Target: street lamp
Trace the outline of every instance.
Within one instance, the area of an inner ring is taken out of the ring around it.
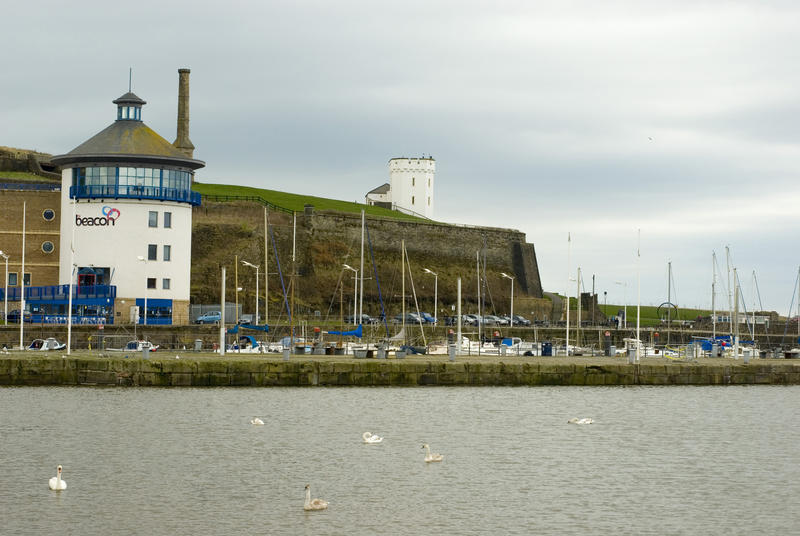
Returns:
[[[71,343],[72,313],[73,284],[73,280],[75,276],[75,273],[77,266],[76,264],[72,263],[70,275],[70,280],[68,288],[68,316],[67,321],[68,325],[67,344],[67,355],[71,355]]]
[[[7,298],[8,290],[8,263],[9,255],[5,254],[1,249],[0,251],[0,257],[3,257],[5,260],[5,266],[4,301],[4,324],[7,325],[7,312],[8,296]]]
[[[424,272],[431,274],[435,277],[435,288],[434,311],[434,321],[435,319],[434,325],[438,325],[438,309],[437,311],[438,303],[438,274],[434,272],[427,268],[424,268]]]
[[[513,309],[514,291],[513,293],[514,285],[514,277],[509,275],[505,273],[501,273],[501,277],[507,278],[511,280],[511,292],[510,315],[510,327],[514,328],[513,327],[514,316],[513,313]]]
[[[359,317],[357,320],[357,301],[358,279],[358,270],[352,267],[347,264],[343,264],[343,267],[354,272],[354,298],[353,317],[354,325],[358,325],[361,320]]]
[[[144,294],[144,309],[143,324],[147,326],[147,290],[148,286],[147,269],[147,259],[143,256],[137,256],[137,259],[145,264],[145,278],[146,280]],[[137,321],[138,324],[138,318]]]
[[[623,329],[627,329],[627,282],[616,281],[615,284],[620,285],[622,285],[624,289],[624,310]]]
[[[256,288],[255,311],[255,325],[259,325],[259,288],[258,284],[259,280],[259,266],[250,263],[244,260],[240,261],[243,265],[255,268],[256,272]]]

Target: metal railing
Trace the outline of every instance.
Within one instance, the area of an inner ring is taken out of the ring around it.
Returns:
[[[47,286],[25,287],[25,301],[57,301],[69,299],[69,285],[55,285],[51,286]],[[73,299],[89,299],[108,298],[112,300],[116,298],[116,286],[112,285],[73,285]],[[8,301],[20,301],[22,288],[18,287],[8,287]],[[4,292],[4,287],[0,287],[0,300],[5,299]]]
[[[276,205],[259,196],[220,195],[216,195],[202,194],[202,198],[203,198],[209,201],[217,202],[240,201],[245,201],[256,202],[273,210],[280,211],[288,214],[292,214],[296,211],[280,206]]]
[[[120,185],[82,185],[78,186],[71,186],[69,194],[71,198],[83,199],[88,198],[138,199],[151,199],[165,201],[172,201],[189,203],[194,206],[199,206],[201,202],[201,194],[190,190],[152,186]]]

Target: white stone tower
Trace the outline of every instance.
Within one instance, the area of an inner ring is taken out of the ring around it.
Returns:
[[[435,160],[429,156],[424,156],[420,158],[409,158],[403,157],[390,159],[389,164],[391,200],[394,209],[417,214],[429,218],[433,218],[434,208],[434,194]]]

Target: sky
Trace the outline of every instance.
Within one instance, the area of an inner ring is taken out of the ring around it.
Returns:
[[[519,229],[535,246],[544,290],[574,295],[579,266],[585,291],[596,290],[601,302],[657,305],[668,300],[667,265],[671,262],[674,283],[668,291],[677,306],[711,308],[712,254],[717,255],[717,307],[727,308],[728,266],[739,274],[745,308],[789,313],[800,264],[800,193],[797,180],[800,159],[799,3],[795,1],[636,0],[470,1],[232,1],[226,2],[144,1],[122,5],[80,0],[15,2],[5,6],[0,45],[6,53],[0,90],[0,144],[58,154],[70,151],[116,119],[113,100],[127,91],[131,67],[133,91],[144,100],[143,121],[171,142],[175,138],[178,68],[191,68],[190,137],[206,167],[197,173],[198,181],[246,185],[362,202],[367,191],[388,181],[388,159],[432,155],[437,161],[434,219],[445,222]]]

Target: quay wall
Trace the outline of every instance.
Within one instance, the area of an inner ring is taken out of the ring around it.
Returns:
[[[668,385],[800,385],[800,360],[753,360],[749,364],[729,359],[705,359],[692,363],[649,359],[635,366],[619,359],[531,358],[500,361],[459,359],[454,362],[438,359],[373,360],[313,358],[294,356],[288,361],[277,358],[163,357],[144,359],[140,357],[47,357],[12,356],[0,358],[0,385],[11,386],[64,385],[71,386],[240,387],[303,386],[599,386]]]

